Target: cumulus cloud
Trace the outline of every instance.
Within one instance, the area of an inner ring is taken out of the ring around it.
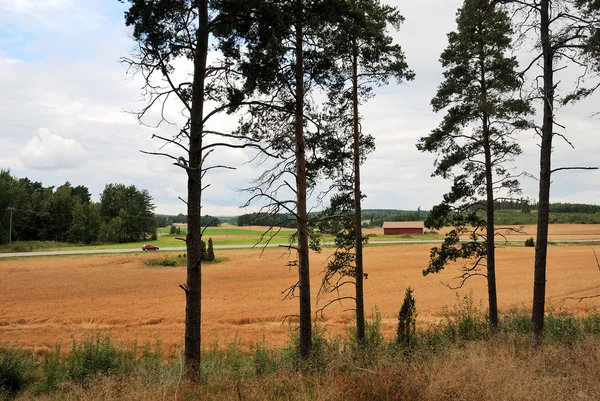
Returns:
[[[21,161],[26,167],[37,170],[55,170],[78,167],[87,154],[83,147],[74,139],[64,138],[58,135],[54,134],[47,128],[40,128],[37,135],[27,142],[19,157]]]

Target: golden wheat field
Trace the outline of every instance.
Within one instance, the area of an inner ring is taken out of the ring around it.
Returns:
[[[110,332],[126,343],[160,340],[166,353],[182,345],[184,325],[184,293],[178,286],[185,281],[185,267],[149,267],[142,262],[146,259],[163,258],[164,254],[140,254],[41,258],[0,261],[0,343],[13,343],[43,353],[58,344],[68,349],[71,339],[92,331]],[[291,255],[281,249],[270,249],[263,252],[256,250],[219,251],[218,256],[227,258],[224,262],[203,266],[203,345],[210,346],[217,342],[223,346],[237,338],[244,348],[264,339],[268,345],[280,345],[287,340],[294,323],[282,324],[284,317],[297,313],[298,300],[282,300],[281,292],[296,281],[296,271],[285,266]],[[440,274],[423,277],[421,271],[427,266],[430,244],[369,247],[365,248],[365,270],[369,276],[365,283],[366,308],[370,316],[376,307],[383,319],[383,332],[391,337],[395,331],[396,318],[407,286],[414,287],[420,324],[427,323],[441,316],[444,306],[452,306],[456,300],[456,292],[445,287],[441,282],[452,283],[461,265],[450,266]],[[578,303],[574,301],[561,302],[564,298],[600,293],[600,276],[593,251],[600,255],[600,247],[570,245],[549,247],[547,293],[549,304],[577,312],[600,305],[600,298]],[[534,248],[508,247],[497,250],[498,298],[501,311],[517,308],[528,308],[531,303]],[[343,334],[352,322],[351,303],[335,303],[326,310],[320,323],[330,334]],[[315,310],[327,303],[331,296],[317,296],[323,269],[329,254],[326,249],[320,254],[313,254],[311,258],[313,305]],[[487,291],[484,278],[475,277],[460,292],[460,296],[472,294],[474,300],[485,306]]]

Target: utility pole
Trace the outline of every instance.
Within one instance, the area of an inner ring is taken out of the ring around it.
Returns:
[[[14,210],[16,210],[16,209],[12,207],[9,207],[6,209],[10,211],[9,226],[9,246],[12,242],[12,215]]]

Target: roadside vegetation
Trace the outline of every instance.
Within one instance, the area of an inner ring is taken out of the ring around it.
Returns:
[[[303,361],[297,355],[298,337],[291,327],[289,343],[280,348],[271,348],[260,342],[243,349],[236,340],[229,344],[214,343],[203,348],[201,384],[191,384],[183,379],[181,353],[166,354],[159,340],[127,348],[111,335],[90,333],[74,340],[69,350],[56,349],[46,355],[31,355],[14,344],[0,346],[0,400],[42,399],[47,400],[156,400],[169,399],[192,400],[399,400],[539,400],[600,399],[600,314],[594,311],[581,316],[550,312],[547,316],[543,345],[532,348],[530,333],[531,320],[527,312],[515,311],[500,315],[499,332],[491,336],[486,312],[467,297],[462,299],[436,323],[406,331],[411,339],[383,338],[378,315],[366,323],[365,348],[359,351],[350,324],[346,337],[330,337],[317,323],[314,329],[314,347],[309,360]],[[544,386],[531,386],[535,382],[543,382]]]

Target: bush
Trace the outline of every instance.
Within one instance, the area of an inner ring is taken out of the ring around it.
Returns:
[[[0,348],[0,398],[3,396],[14,396],[23,391],[31,383],[35,380],[36,363],[33,358],[28,355],[23,351],[14,347]]]
[[[476,306],[473,301],[472,295],[462,297],[462,299],[457,295],[457,303],[453,309],[453,314],[446,309],[444,311],[444,315],[440,328],[443,335],[452,342],[461,342],[477,340],[484,340],[488,339],[490,335],[488,317],[481,308]]]
[[[179,265],[183,265],[185,261],[184,258],[179,258],[177,259],[166,257],[163,259],[153,259],[145,260],[144,263],[145,264],[149,266],[157,266],[174,267]]]
[[[111,373],[123,373],[131,368],[132,364],[127,363],[128,356],[135,359],[136,350],[134,349],[131,355],[119,351],[112,341],[109,335],[103,337],[99,334],[95,336],[90,335],[85,337],[80,344],[74,339],[69,357],[65,362],[68,378],[75,382],[83,383],[97,375],[107,375]]]
[[[531,237],[525,241],[525,247],[535,247],[535,243],[533,237]]]
[[[207,251],[206,244],[202,239],[200,245],[201,260],[205,261],[205,259],[206,261],[208,256]]]

